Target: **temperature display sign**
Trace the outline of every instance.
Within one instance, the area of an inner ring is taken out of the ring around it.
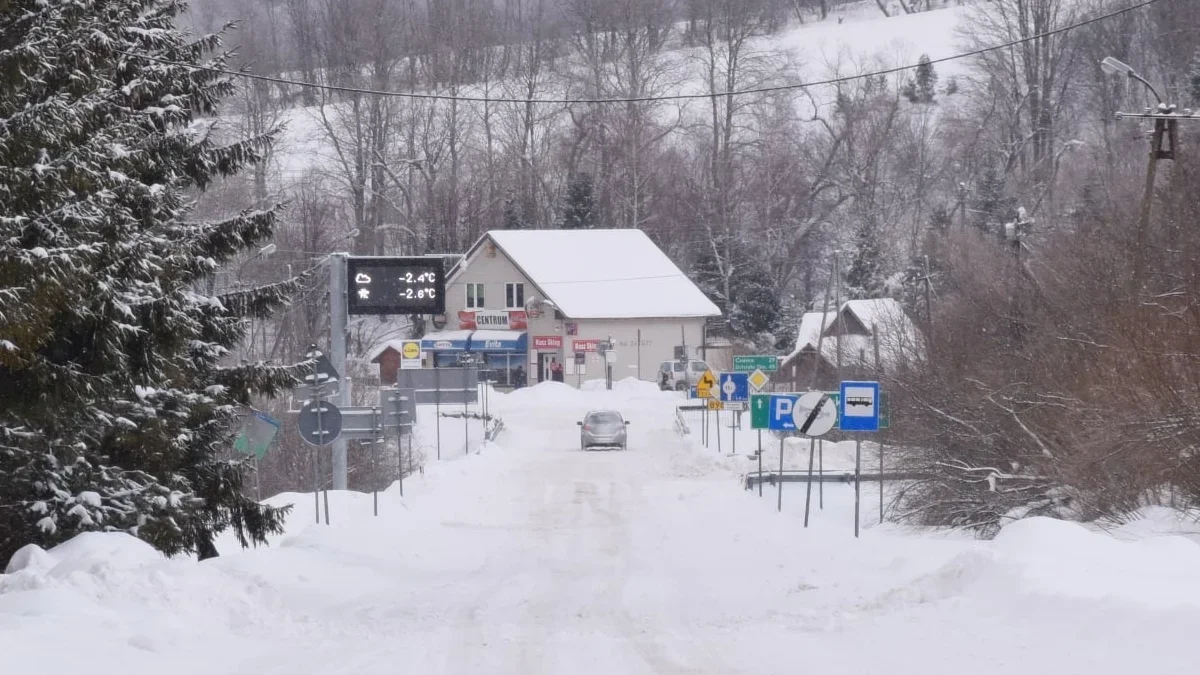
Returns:
[[[350,257],[347,262],[348,314],[440,314],[445,312],[445,296],[446,282],[442,258],[386,257]]]

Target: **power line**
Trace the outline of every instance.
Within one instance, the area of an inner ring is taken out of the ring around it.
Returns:
[[[123,55],[163,64],[247,79],[343,93],[424,100],[484,103],[547,104],[610,104],[705,99],[732,96],[769,93],[829,85],[894,74],[915,69],[919,64],[904,65],[877,71],[808,82],[746,89],[737,91],[619,98],[587,98],[579,99],[557,98],[491,98],[484,96],[466,96],[411,92],[386,91],[335,85],[321,84],[183,62],[126,51],[118,50]],[[1145,0],[1136,4],[1072,24],[1008,42],[931,60],[928,64],[937,64],[977,56],[1067,32],[1116,17],[1157,3],[1163,0]]]

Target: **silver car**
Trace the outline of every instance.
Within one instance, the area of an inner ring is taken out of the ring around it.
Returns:
[[[582,421],[576,422],[581,428],[581,450],[586,450],[597,447],[618,448],[624,451],[627,447],[627,427],[630,421],[624,420],[619,412],[611,410],[596,410],[588,413]]]

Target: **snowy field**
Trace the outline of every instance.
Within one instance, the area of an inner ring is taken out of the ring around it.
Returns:
[[[242,674],[353,673],[620,675],[662,673],[783,675],[799,672],[896,675],[1026,673],[1064,675],[1194,672],[1193,641],[1200,627],[1200,546],[1195,525],[1165,510],[1147,511],[1144,519],[1109,532],[1042,518],[1011,524],[992,542],[875,524],[872,487],[864,486],[864,531],[857,541],[852,534],[852,488],[827,485],[824,506],[807,531],[801,527],[802,486],[788,485],[780,515],[771,488],[762,499],[739,485],[748,460],[721,456],[674,432],[676,395],[658,392],[651,384],[624,381],[613,391],[580,391],[552,382],[494,398],[507,428],[496,442],[431,466],[407,484],[405,500],[394,490],[380,494],[380,517],[373,517],[371,495],[331,493],[332,526],[313,525],[311,495],[280,495],[272,502],[297,502],[286,535],[268,548],[239,552],[223,540],[223,557],[202,563],[165,559],[127,535],[84,535],[49,552],[31,551],[0,576],[0,673]],[[592,407],[617,407],[632,421],[628,452],[579,452],[577,419]]]

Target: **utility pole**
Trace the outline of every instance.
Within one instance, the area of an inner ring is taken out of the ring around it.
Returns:
[[[347,372],[346,361],[348,321],[346,289],[347,281],[347,265],[348,253],[334,253],[330,259],[330,277],[331,345],[330,362],[341,378],[338,384],[337,403],[338,407],[348,407],[350,403],[350,379]],[[346,490],[348,486],[347,451],[347,440],[343,437],[334,441],[332,448],[332,487],[336,490]]]
[[[1154,126],[1150,136],[1150,146],[1145,183],[1136,234],[1133,264],[1133,282],[1135,290],[1140,288],[1145,279],[1145,260],[1158,160],[1174,160],[1178,137],[1178,120],[1200,121],[1200,116],[1189,110],[1178,113],[1176,105],[1166,103],[1155,87],[1130,66],[1110,56],[1103,59],[1100,64],[1103,71],[1109,74],[1124,75],[1143,84],[1153,95],[1157,101],[1157,107],[1147,108],[1140,114],[1119,112],[1115,114],[1118,120],[1129,118],[1154,120]]]
[[[1004,233],[1006,241],[1010,245],[1014,258],[1011,307],[1010,314],[1014,340],[1020,340],[1024,332],[1020,304],[1023,291],[1021,282],[1024,276],[1023,264],[1021,258],[1021,253],[1024,246],[1024,240],[1028,235],[1035,221],[1027,217],[1025,209],[1021,206],[1018,210],[1018,220],[1004,224]]]
[[[931,297],[931,274],[928,254],[924,258],[924,274],[923,278],[926,313],[926,340],[929,350],[932,350],[933,328]]]

